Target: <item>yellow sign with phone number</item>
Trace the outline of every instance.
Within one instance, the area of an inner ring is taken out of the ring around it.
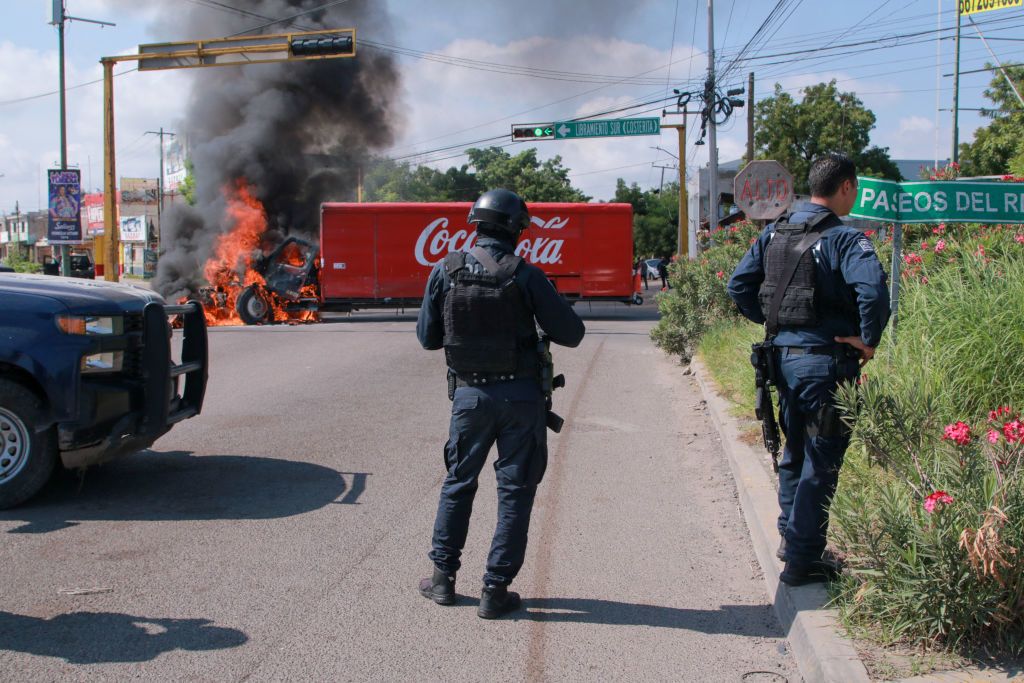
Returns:
[[[958,10],[960,15],[970,15],[988,11],[1016,7],[1020,7],[1024,4],[1024,0],[958,0]]]

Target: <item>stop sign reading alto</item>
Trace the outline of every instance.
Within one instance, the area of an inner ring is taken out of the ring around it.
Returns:
[[[772,220],[778,217],[788,209],[794,200],[793,177],[780,162],[772,160],[759,160],[748,163],[734,178],[734,203],[751,219],[759,219]]]

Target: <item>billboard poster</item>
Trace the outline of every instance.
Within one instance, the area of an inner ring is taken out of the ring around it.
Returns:
[[[75,243],[83,241],[80,219],[81,202],[80,171],[76,169],[48,169],[48,227],[47,238],[50,243]]]
[[[164,157],[164,182],[166,195],[179,192],[179,185],[184,182],[187,174],[185,163],[185,148],[178,138],[172,138],[165,144]]]
[[[158,180],[147,178],[129,178],[121,177],[121,186],[120,197],[122,203],[134,203],[155,204],[158,199]]]
[[[123,242],[142,242],[146,241],[146,216],[122,216],[120,219],[120,240]]]
[[[85,228],[86,234],[90,236],[104,235],[104,218],[103,193],[92,193],[83,195],[82,207],[83,221]]]

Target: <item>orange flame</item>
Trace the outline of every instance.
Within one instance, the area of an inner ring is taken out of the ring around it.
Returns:
[[[287,311],[283,301],[265,288],[265,278],[252,268],[253,257],[260,248],[261,236],[267,231],[268,223],[265,209],[259,200],[253,196],[246,181],[239,178],[233,187],[227,186],[223,189],[226,201],[225,219],[233,227],[217,239],[213,254],[204,265],[203,272],[209,288],[201,298],[208,326],[244,325],[236,309],[237,298],[244,288],[258,286],[270,309],[269,319],[278,322],[311,322],[319,319],[315,311]],[[303,255],[296,245],[289,245],[278,259],[291,266],[303,266]],[[301,290],[302,297],[316,297],[316,286],[310,285]]]

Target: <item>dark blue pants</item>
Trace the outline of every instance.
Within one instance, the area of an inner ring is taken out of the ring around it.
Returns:
[[[515,578],[524,561],[531,513],[537,487],[545,472],[547,461],[546,430],[546,411],[543,398],[536,381],[519,380],[486,387],[461,387],[456,390],[453,402],[449,439],[444,450],[447,475],[442,486],[429,557],[438,569],[452,575],[459,570],[461,553],[466,541],[479,476],[492,446],[497,443],[498,457],[494,464],[498,493],[498,519],[484,577],[485,584],[508,585]]]
[[[849,444],[849,433],[838,421],[838,415],[835,410],[834,393],[840,381],[852,381],[858,374],[858,360],[842,356],[815,354],[797,355],[781,348],[778,352],[781,379],[779,393],[780,426],[787,440],[779,468],[779,506],[778,530],[787,542],[786,559],[815,560],[820,558],[825,548],[828,523],[828,510],[837,485],[845,451]]]

